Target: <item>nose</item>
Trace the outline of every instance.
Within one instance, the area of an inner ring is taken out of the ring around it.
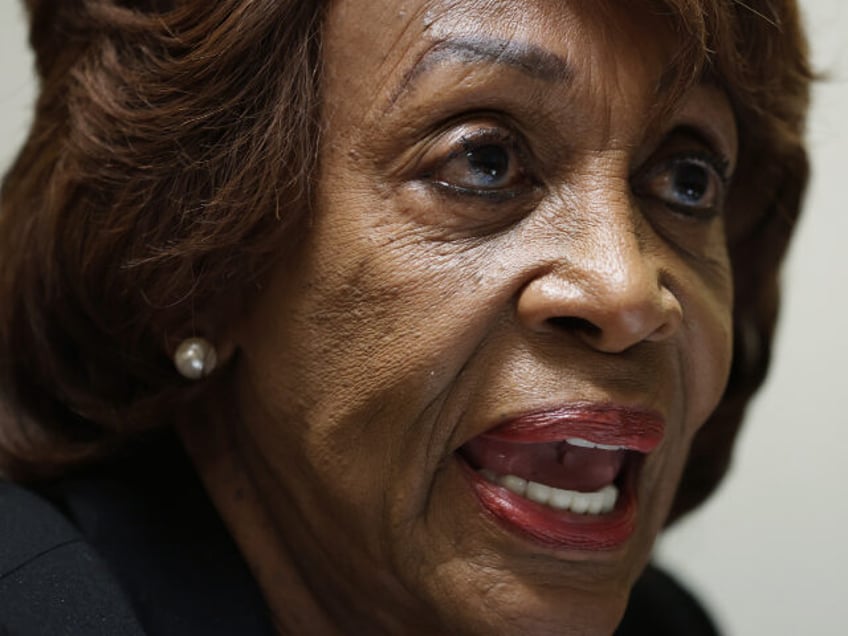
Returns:
[[[594,223],[595,229],[591,238],[581,231],[580,244],[565,248],[565,254],[546,266],[521,290],[517,305],[518,318],[522,324],[536,332],[567,332],[575,335],[600,352],[621,353],[641,342],[659,342],[670,338],[679,330],[683,317],[682,305],[678,297],[668,285],[656,254],[644,249],[632,227],[599,226]]]

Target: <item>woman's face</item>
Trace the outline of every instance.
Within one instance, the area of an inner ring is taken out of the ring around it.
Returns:
[[[612,631],[669,509],[693,435],[717,404],[727,378],[731,347],[731,280],[723,230],[723,201],[736,153],[736,126],[726,98],[711,85],[696,86],[660,118],[657,106],[666,96],[675,41],[648,9],[602,10],[597,3],[532,0],[461,2],[336,0],[325,29],[322,140],[316,210],[301,249],[283,257],[253,310],[237,330],[241,446],[288,550],[325,610],[350,626],[377,620],[388,630],[466,633],[600,633]]]

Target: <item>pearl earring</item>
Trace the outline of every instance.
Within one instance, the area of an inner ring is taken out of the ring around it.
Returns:
[[[209,375],[215,369],[217,362],[217,353],[214,346],[208,341],[202,338],[195,337],[183,340],[175,352],[173,360],[176,368],[181,375],[190,380],[197,380]]]

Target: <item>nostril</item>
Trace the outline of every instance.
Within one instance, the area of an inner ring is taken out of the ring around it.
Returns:
[[[601,334],[601,329],[590,321],[583,318],[572,316],[556,316],[548,319],[547,323],[559,330],[577,333],[582,333],[591,337],[596,337]]]

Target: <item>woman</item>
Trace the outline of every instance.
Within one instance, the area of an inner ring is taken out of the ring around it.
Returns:
[[[132,633],[605,634],[621,625],[632,633],[712,633],[708,620],[689,596],[653,569],[645,570],[653,541],[666,523],[704,500],[722,476],[745,404],[764,377],[776,310],[776,278],[807,176],[801,137],[809,77],[796,6],[789,1],[509,2],[393,0],[162,2],[28,2],[42,90],[30,138],[4,184],[0,225],[0,379],[6,407],[0,430],[3,468],[11,478],[32,484],[50,503],[6,485],[6,507],[48,533],[18,531],[5,566],[12,631],[56,615],[56,598],[39,572],[47,568],[76,614],[74,630]],[[78,546],[85,568],[54,564],[68,545]],[[79,571],[96,572],[96,593],[80,583]]]

